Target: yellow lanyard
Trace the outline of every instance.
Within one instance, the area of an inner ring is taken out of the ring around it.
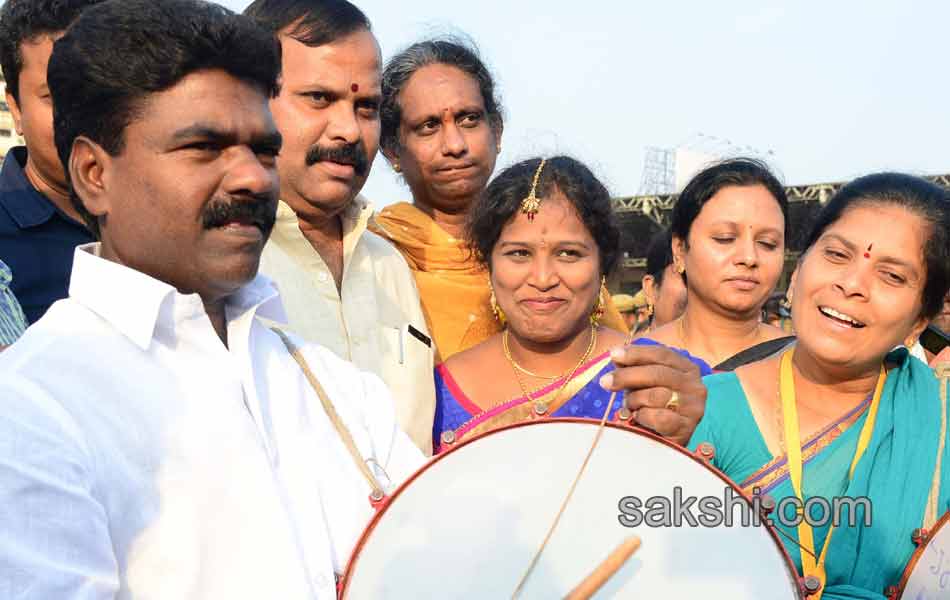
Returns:
[[[801,444],[792,367],[793,350],[788,350],[782,356],[780,370],[780,391],[787,451],[787,462],[793,489],[802,506],[804,506],[804,498],[802,488],[803,463],[801,453]],[[820,600],[823,594],[826,580],[825,561],[835,527],[834,521],[830,526],[820,555],[816,562],[813,530],[805,517],[798,526],[799,542],[803,548],[800,552],[804,576],[814,576],[820,581],[821,587],[813,599]],[[860,433],[857,447],[849,472],[849,483],[860,459],[869,444],[873,430],[886,376],[886,370],[882,364],[867,417]]]

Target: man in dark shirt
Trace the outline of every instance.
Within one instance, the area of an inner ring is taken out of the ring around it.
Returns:
[[[46,81],[46,71],[53,44],[84,8],[102,0],[7,0],[0,11],[0,65],[7,83],[6,96],[18,133],[24,137],[27,146],[12,149],[5,157],[0,173],[0,257],[14,273],[11,289],[20,302],[30,323],[37,321],[53,302],[67,296],[74,249],[77,245],[95,241],[70,199],[69,185],[56,152],[53,137],[52,104]]]

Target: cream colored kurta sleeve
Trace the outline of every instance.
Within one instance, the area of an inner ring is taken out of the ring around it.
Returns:
[[[290,330],[304,339],[321,345],[361,369],[378,375],[389,389],[394,400],[397,420],[400,426],[426,455],[431,455],[431,441],[435,404],[433,372],[434,348],[427,328],[414,278],[402,255],[386,240],[366,230],[366,224],[373,208],[359,196],[343,217],[344,269],[340,291],[323,260],[301,233],[296,216],[287,204],[280,203],[277,224],[261,258],[261,271],[276,282],[287,314]]]

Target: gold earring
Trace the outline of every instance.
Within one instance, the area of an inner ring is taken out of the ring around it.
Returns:
[[[646,314],[648,318],[654,314],[654,308],[653,304],[648,304],[646,308]]]
[[[602,284],[599,292],[597,301],[590,315],[590,322],[592,326],[597,327],[605,312],[606,306],[606,296],[607,292],[606,287],[606,279],[604,275],[602,278]]]
[[[913,347],[917,341],[913,336],[911,336],[906,339],[905,338],[904,346],[908,348],[909,349]]]
[[[679,263],[675,263],[674,269],[677,273],[681,275],[685,273],[685,266]]]
[[[402,171],[398,162],[393,162],[392,165],[393,168],[396,173],[400,173]]]
[[[490,299],[490,303],[491,309],[495,318],[499,323],[500,325],[505,326],[506,322],[506,317],[504,313],[498,304],[493,287],[490,285],[491,292]]]

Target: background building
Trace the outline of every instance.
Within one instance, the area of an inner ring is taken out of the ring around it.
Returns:
[[[11,147],[25,144],[23,140],[16,132],[13,118],[6,100],[6,86],[5,81],[0,75],[0,158],[4,157]]]

